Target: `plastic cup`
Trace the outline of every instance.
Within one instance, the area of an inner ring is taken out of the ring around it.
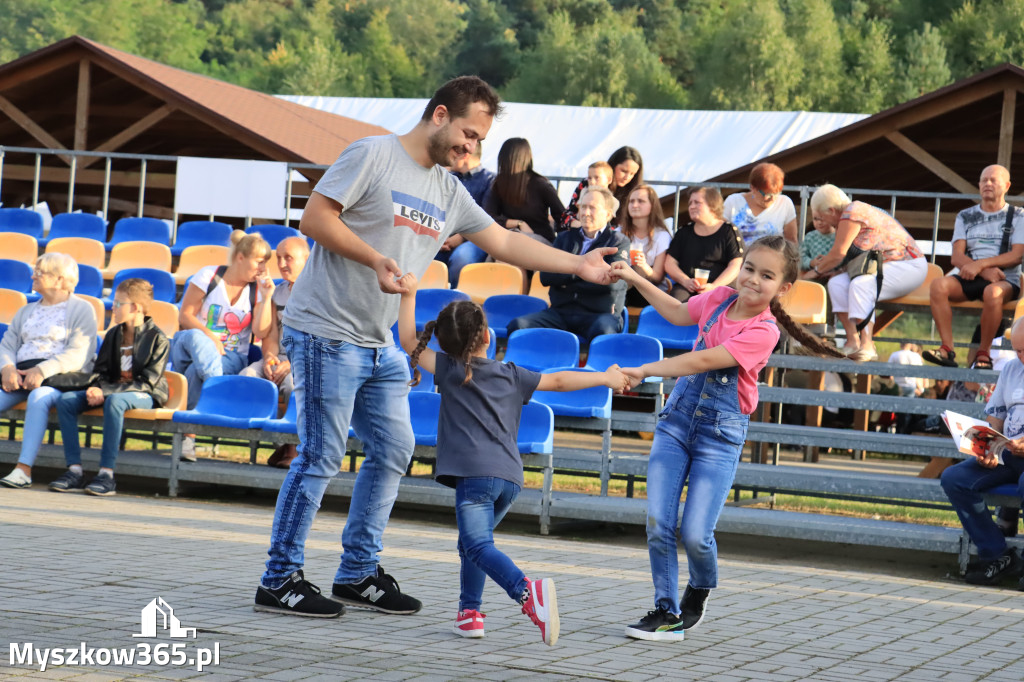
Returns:
[[[694,278],[701,287],[703,287],[707,285],[710,273],[708,269],[700,269],[698,268],[694,270]]]
[[[631,248],[629,253],[630,263],[632,265],[637,265],[643,253],[642,249],[638,248]]]

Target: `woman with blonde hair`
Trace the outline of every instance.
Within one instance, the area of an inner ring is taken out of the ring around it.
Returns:
[[[232,236],[233,245],[228,266],[206,266],[193,275],[183,297],[179,318],[180,331],[172,338],[170,356],[174,370],[185,375],[188,382],[187,408],[192,409],[198,401],[203,383],[210,377],[239,374],[248,364],[249,347],[253,336],[264,337],[272,327],[272,310],[271,297],[275,287],[266,270],[266,262],[273,250],[257,231],[248,235],[237,229]],[[187,437],[183,446],[183,458],[194,459],[194,437]]]
[[[18,310],[0,342],[0,413],[23,401],[27,402],[20,455],[15,469],[0,481],[3,486],[11,488],[28,488],[31,484],[31,470],[46,430],[50,410],[61,396],[61,391],[45,383],[58,374],[90,370],[95,356],[97,337],[97,322],[92,305],[72,294],[78,282],[78,266],[69,255],[49,252],[37,259],[33,275],[33,289],[41,295],[41,299]]]

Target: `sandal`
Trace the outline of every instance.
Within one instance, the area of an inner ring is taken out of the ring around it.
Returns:
[[[976,356],[975,360],[972,366],[973,369],[978,369],[989,370],[993,369],[992,359],[988,353],[980,352]]]
[[[927,361],[931,363],[947,367],[959,367],[955,361],[956,353],[950,348],[944,345],[934,350],[927,350],[922,353],[922,357]]]

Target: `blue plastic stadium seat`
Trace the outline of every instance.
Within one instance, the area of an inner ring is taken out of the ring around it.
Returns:
[[[536,371],[551,371],[579,367],[579,339],[573,334],[563,330],[538,328],[536,329],[520,329],[510,335],[503,360]]]
[[[6,332],[9,326],[7,323],[0,323],[0,340]]]
[[[0,288],[9,289],[27,294],[32,293],[32,284],[33,266],[21,261],[6,259],[0,259]]]
[[[636,367],[646,363],[660,361],[663,357],[663,347],[660,341],[654,338],[639,334],[608,334],[597,337],[591,342],[585,367],[597,371],[603,371],[613,364],[617,364],[624,367]],[[660,378],[650,377],[646,381],[660,381]]]
[[[1002,495],[1016,497],[1019,493],[1017,484],[1011,483],[1007,483],[1005,484],[1001,484],[983,492],[988,494],[997,495]]]
[[[507,324],[517,317],[545,310],[548,306],[544,300],[533,296],[510,294],[489,296],[482,304],[490,327],[495,330],[499,338],[505,338],[507,334]]]
[[[175,412],[172,418],[173,422],[237,428],[250,428],[250,421],[256,419],[270,419],[276,416],[278,407],[278,387],[272,382],[263,378],[232,375],[208,378],[203,384],[200,397],[194,409]]]
[[[421,374],[419,383],[415,386],[410,387],[410,391],[419,392],[435,392],[435,379],[433,374],[422,367],[417,367]],[[410,367],[410,378],[412,374],[411,364]]]
[[[175,303],[176,291],[176,284],[172,273],[153,268],[129,268],[116,273],[111,286],[111,293],[109,298],[104,299],[105,308],[111,311],[114,294],[121,281],[131,278],[141,278],[151,283],[154,288],[154,300]]]
[[[50,241],[57,238],[72,237],[78,237],[91,239],[106,243],[106,235],[107,223],[102,217],[93,214],[79,213],[62,213],[53,217],[47,237],[38,239],[40,247],[45,248]]]
[[[664,348],[683,350],[691,350],[699,332],[698,325],[678,326],[668,321],[660,315],[653,306],[647,306],[641,311],[636,334],[649,336],[658,339],[662,344]]]
[[[150,241],[170,246],[170,226],[162,220],[154,218],[132,217],[119,219],[115,224],[111,239],[106,245],[106,251],[111,251],[114,245],[122,242],[135,241]]]
[[[296,396],[294,391],[290,397],[286,411],[283,417],[279,418],[259,419],[254,419],[250,421],[249,428],[253,428],[276,433],[284,433],[297,434],[297,417]]]
[[[411,420],[416,445],[429,446],[437,446],[438,421],[441,398],[439,393],[417,391],[410,392],[408,397],[409,401]]]
[[[553,449],[554,415],[551,407],[532,400],[523,408],[517,439],[517,445],[521,454],[534,453],[551,453]]]
[[[204,245],[213,245],[230,247],[230,239],[233,228],[228,224],[212,221],[188,221],[178,225],[175,242],[171,249],[172,256],[180,256],[183,250],[189,246]]]
[[[564,416],[590,418],[611,418],[612,389],[604,386],[598,386],[570,392],[548,391],[534,391],[533,399],[550,407],[556,416]],[[575,371],[588,372],[592,370],[579,369]]]
[[[244,230],[248,234],[258,232],[270,245],[272,249],[276,249],[278,244],[285,238],[302,235],[298,229],[281,225],[266,224],[264,225],[253,225]]]
[[[42,215],[32,210],[19,208],[0,208],[0,232],[17,232],[33,236],[37,241],[43,238],[44,224]]]
[[[416,305],[415,318],[417,332],[422,331],[426,323],[436,319],[441,310],[451,302],[459,300],[470,300],[469,296],[463,292],[452,289],[419,289],[416,293]]]
[[[79,264],[78,268],[79,274],[79,280],[75,289],[75,293],[103,299],[103,276],[100,270],[92,266]]]

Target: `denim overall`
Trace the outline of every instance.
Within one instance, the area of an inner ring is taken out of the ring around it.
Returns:
[[[738,394],[739,367],[734,366],[679,378],[665,408],[659,415],[649,459],[647,481],[648,510],[647,531],[650,561],[655,589],[655,607],[679,614],[678,560],[676,536],[677,526],[687,555],[690,587],[714,589],[717,585],[717,552],[714,529],[732,485],[746,435],[749,417],[741,412]],[[719,305],[703,326],[693,351],[705,350],[705,336],[736,298],[735,293]],[[677,523],[682,489],[688,478],[689,482],[681,523]]]

